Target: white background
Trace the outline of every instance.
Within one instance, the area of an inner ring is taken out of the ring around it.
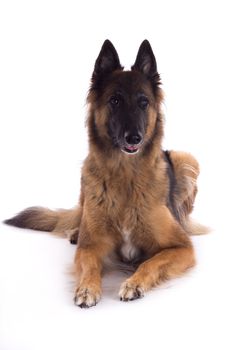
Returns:
[[[77,349],[81,348],[114,349],[222,349],[233,349],[232,330],[233,299],[232,276],[232,194],[232,128],[233,108],[232,103],[233,61],[232,38],[233,28],[231,1],[110,1],[55,1],[51,0],[21,1],[2,0],[0,4],[0,179],[0,220],[7,218],[24,208],[33,205],[70,208],[76,204],[79,192],[80,167],[88,151],[85,124],[85,100],[94,63],[104,39],[109,38],[117,49],[123,65],[127,68],[134,62],[140,42],[146,38],[150,41],[155,53],[165,92],[166,135],[163,147],[191,151],[201,163],[201,173],[194,217],[213,228],[212,234],[193,238],[198,262],[197,267],[184,277],[173,281],[147,294],[144,299],[128,303],[119,302],[117,295],[120,283],[126,277],[121,274],[111,275],[104,279],[103,298],[97,306],[86,311],[75,307],[72,302],[74,284],[68,271],[76,249],[66,241],[44,234],[0,226],[0,350]]]

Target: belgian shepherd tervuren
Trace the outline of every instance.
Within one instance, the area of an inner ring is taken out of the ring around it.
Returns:
[[[74,299],[76,306],[85,307],[96,305],[101,296],[101,275],[106,258],[116,258],[135,267],[135,271],[120,287],[119,297],[123,302],[142,297],[146,291],[166,280],[180,275],[195,264],[194,250],[189,235],[202,233],[203,227],[195,223],[189,218],[197,191],[196,180],[199,173],[198,163],[190,154],[172,151],[162,151],[161,144],[163,133],[163,118],[161,108],[163,97],[155,58],[148,40],[143,41],[139,49],[135,62],[130,71],[124,71],[114,47],[110,41],[106,39],[96,61],[88,97],[89,109],[87,122],[89,137],[89,153],[83,165],[81,181],[81,191],[79,204],[75,209],[55,211],[37,207],[28,208],[11,219],[5,220],[7,224],[25,228],[62,233],[73,232],[70,238],[72,243],[77,243],[77,250],[75,260],[75,268],[77,279],[77,286]]]

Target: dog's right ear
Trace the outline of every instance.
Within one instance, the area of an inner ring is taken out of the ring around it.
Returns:
[[[123,68],[120,63],[118,55],[116,50],[112,43],[108,40],[105,40],[102,47],[98,57],[96,61],[92,78],[93,81],[98,78],[110,73],[116,70],[122,70]]]

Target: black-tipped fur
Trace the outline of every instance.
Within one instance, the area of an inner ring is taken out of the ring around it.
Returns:
[[[21,228],[26,228],[35,230],[46,231],[51,231],[54,229],[57,222],[57,215],[52,211],[44,208],[38,207],[30,207],[21,212],[12,218],[5,220],[4,223],[8,225],[15,226]]]
[[[123,70],[123,67],[121,66],[117,51],[113,45],[110,40],[105,40],[102,47],[98,57],[96,60],[94,70],[92,77],[92,84],[91,89],[95,90],[100,88],[105,79],[114,71],[119,70]]]
[[[132,71],[136,70],[141,72],[142,73],[151,81],[152,85],[153,86],[157,87],[160,82],[160,77],[157,70],[157,63],[152,49],[150,44],[148,40],[144,40],[140,46],[134,65],[131,67]]]
[[[164,151],[164,158],[167,164],[167,173],[169,181],[169,191],[167,200],[167,204],[175,219],[180,223],[181,223],[181,218],[180,220],[179,212],[175,204],[174,194],[177,189],[176,190],[177,185],[175,176],[174,171],[174,167],[172,161],[170,157],[170,152],[168,151]]]

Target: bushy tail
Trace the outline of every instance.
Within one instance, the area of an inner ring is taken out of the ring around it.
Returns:
[[[190,217],[189,216],[183,224],[183,226],[186,231],[189,235],[200,235],[209,233],[211,230],[211,228],[203,225],[197,222],[193,219]]]
[[[24,210],[12,218],[4,221],[4,223],[10,225],[22,228],[26,228],[36,230],[44,231],[53,232],[65,237],[67,230],[71,230],[75,228],[79,225],[80,221],[80,213],[79,208],[76,208],[68,210],[63,209],[54,211],[46,208],[38,207],[31,207]]]

